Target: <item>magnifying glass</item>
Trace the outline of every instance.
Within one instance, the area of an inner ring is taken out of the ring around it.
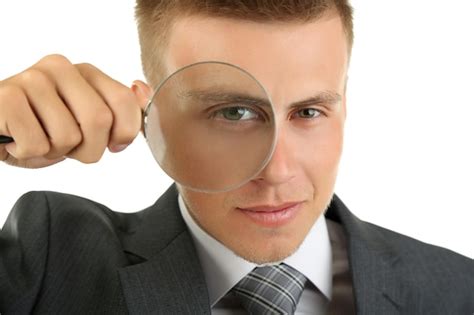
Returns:
[[[192,64],[178,70],[169,76],[160,84],[151,98],[144,112],[144,133],[153,156],[165,173],[181,185],[193,190],[205,192],[221,192],[235,189],[251,180],[264,168],[271,156],[275,147],[276,133],[274,108],[264,88],[251,74],[239,67],[228,63],[211,61]],[[11,138],[0,136],[0,143],[12,142]]]
[[[168,175],[181,185],[194,190],[209,192],[225,191],[237,188],[255,177],[264,167],[273,153],[276,138],[275,115],[270,99],[262,85],[250,74],[237,66],[221,62],[201,62],[184,67],[170,75],[156,90],[145,111],[145,136],[157,162]]]

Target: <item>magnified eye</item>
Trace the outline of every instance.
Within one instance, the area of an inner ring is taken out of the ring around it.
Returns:
[[[320,111],[314,108],[305,108],[303,109],[302,109],[297,112],[297,116],[300,118],[305,118],[305,119],[318,117],[321,113]]]
[[[232,121],[239,121],[254,120],[258,119],[260,115],[254,111],[246,107],[240,107],[236,106],[234,107],[230,107],[222,108],[214,112],[212,116],[214,118],[218,118],[227,120]]]

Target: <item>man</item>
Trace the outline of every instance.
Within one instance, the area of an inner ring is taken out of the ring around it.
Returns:
[[[40,167],[53,164],[67,157],[87,163],[98,161],[107,146],[114,153],[122,150],[140,133],[141,114],[155,86],[168,75],[184,66],[200,61],[217,60],[234,64],[246,69],[263,83],[274,102],[279,131],[274,153],[265,168],[243,187],[223,193],[202,193],[174,185],[150,208],[135,214],[117,214],[99,204],[73,196],[50,193],[30,193],[18,200],[1,233],[0,262],[0,310],[2,314],[54,313],[209,314],[241,313],[254,307],[266,307],[271,314],[284,307],[269,299],[290,300],[296,313],[389,314],[469,314],[474,312],[474,266],[472,260],[452,252],[416,241],[357,219],[333,193],[342,146],[346,108],[345,89],[352,38],[352,17],[347,1],[314,1],[241,1],[229,3],[222,1],[137,1],[137,10],[144,68],[149,84],[136,81],[131,91],[88,64],[73,65],[63,56],[48,56],[24,72],[0,82],[0,134],[12,137],[16,142],[0,146],[0,158],[10,164],[26,167]],[[249,278],[279,287],[275,279],[252,271],[258,265],[276,265],[272,272],[294,277],[304,285],[296,298],[292,289],[282,288],[285,298],[251,291],[241,285]]]

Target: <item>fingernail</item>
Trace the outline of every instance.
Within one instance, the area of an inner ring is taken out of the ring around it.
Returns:
[[[114,145],[109,148],[109,150],[113,153],[118,153],[124,151],[128,146],[128,144],[123,144],[125,145]]]

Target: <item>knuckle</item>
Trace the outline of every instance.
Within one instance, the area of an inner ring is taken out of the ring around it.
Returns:
[[[89,63],[80,63],[75,65],[79,70],[88,72],[96,69],[96,67]]]
[[[65,139],[65,143],[70,147],[75,147],[79,145],[83,140],[82,134],[79,132],[68,133],[67,139]]]
[[[53,147],[60,151],[69,151],[76,147],[77,146],[82,142],[82,134],[79,132],[69,132],[67,133],[63,133],[59,135],[51,140],[51,143]]]
[[[48,76],[40,70],[38,69],[31,68],[26,70],[19,74],[18,74],[17,78],[21,84],[25,85],[26,86],[42,86],[46,84],[50,81],[49,80]]]
[[[41,59],[39,63],[47,67],[61,68],[66,67],[72,66],[71,62],[64,56],[59,54],[51,54]]]
[[[42,156],[46,155],[49,151],[50,149],[50,145],[46,142],[43,143],[35,146],[34,146],[31,151],[31,154],[35,156]]]

